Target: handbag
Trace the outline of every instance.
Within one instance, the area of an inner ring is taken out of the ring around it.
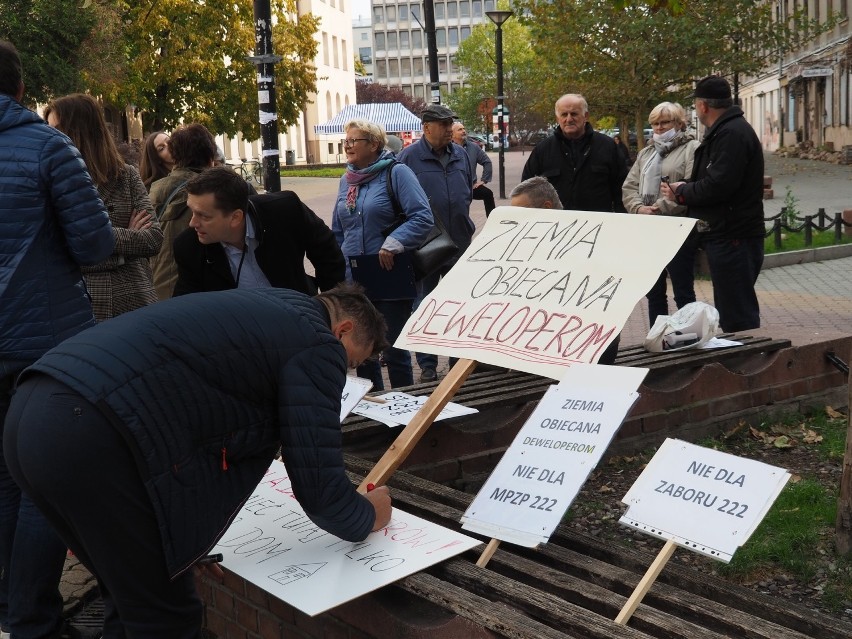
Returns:
[[[433,212],[434,225],[419,247],[411,252],[411,260],[415,278],[418,281],[436,272],[458,253],[459,248],[452,238],[438,215]],[[387,191],[395,213],[394,221],[382,231],[382,235],[386,237],[404,223],[407,219],[395,195],[392,184],[392,169],[399,163],[395,162],[388,168],[388,177],[386,181]]]

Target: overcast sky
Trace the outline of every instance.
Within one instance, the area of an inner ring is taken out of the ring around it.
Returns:
[[[352,18],[357,19],[359,15],[366,18],[370,16],[371,12],[371,4],[370,0],[352,0]]]

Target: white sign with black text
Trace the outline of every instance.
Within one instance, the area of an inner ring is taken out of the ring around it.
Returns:
[[[620,520],[622,524],[636,528],[646,533],[725,562],[729,561],[738,547],[744,544],[762,520],[790,477],[786,470],[759,462],[674,439],[667,439],[622,500],[629,508]]]
[[[547,541],[591,472],[595,467],[638,396],[637,389],[647,373],[647,369],[574,363],[570,365],[558,385],[550,387],[461,519],[464,529],[527,547],[534,547]]]
[[[275,460],[265,476],[213,550],[223,555],[223,566],[308,615],[313,616],[479,545],[479,541],[393,508],[392,518],[386,527],[372,533],[362,542],[344,541],[320,529],[306,515],[294,496],[285,465]]]

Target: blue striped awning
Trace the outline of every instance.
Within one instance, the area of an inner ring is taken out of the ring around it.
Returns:
[[[422,130],[420,118],[413,114],[400,103],[377,103],[371,104],[346,105],[334,118],[323,124],[315,125],[315,132],[319,134],[343,134],[345,124],[354,119],[362,119],[382,125],[387,133],[396,133],[408,131],[418,132]]]

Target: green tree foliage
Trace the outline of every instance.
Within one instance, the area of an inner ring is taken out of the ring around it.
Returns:
[[[254,53],[254,21],[251,3],[228,0],[153,0],[148,2],[129,2],[124,4],[123,18],[127,45],[127,80],[119,87],[105,87],[113,101],[133,103],[142,110],[146,128],[172,128],[182,121],[200,122],[215,132],[231,134],[241,131],[249,138],[259,135],[256,77],[255,67],[246,57]],[[319,21],[311,15],[297,16],[295,0],[272,0],[274,52],[284,58],[275,68],[279,124],[286,126],[296,121],[310,93],[315,91],[316,69],[312,62],[319,46],[313,37]]]
[[[641,130],[650,109],[662,100],[684,100],[695,80],[711,73],[744,77],[761,69],[781,51],[792,48],[832,25],[830,20],[819,25],[799,13],[790,16],[785,24],[776,24],[772,4],[746,0],[688,0],[673,9],[675,3],[601,0],[519,0],[516,8],[523,11],[539,66],[554,71],[542,77],[538,90],[549,97],[551,104],[560,94],[578,91],[586,96],[593,114],[633,118],[637,130]]]
[[[510,135],[528,136],[545,127],[553,120],[553,99],[541,92],[541,83],[545,74],[536,59],[536,53],[530,45],[530,28],[513,17],[502,25],[503,48],[504,102],[510,113]],[[446,97],[447,104],[466,122],[470,130],[492,131],[491,110],[496,104],[496,78],[495,27],[491,22],[473,27],[471,35],[462,42],[456,54],[456,62],[465,72],[465,87]],[[508,7],[500,3],[500,8],[504,9]]]

